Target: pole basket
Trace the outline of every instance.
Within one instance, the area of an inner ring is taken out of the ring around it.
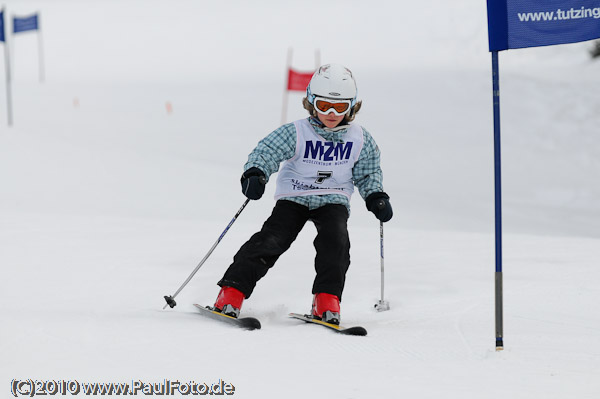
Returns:
[[[172,296],[164,296],[164,298],[166,301],[168,306],[170,306],[170,308],[174,308],[176,306],[176,302]]]
[[[374,306],[375,310],[379,312],[390,310],[390,305],[388,301],[384,300],[379,300]]]

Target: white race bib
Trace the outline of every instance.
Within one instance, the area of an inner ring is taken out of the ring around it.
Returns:
[[[352,170],[357,160],[364,144],[363,129],[358,125],[351,125],[343,136],[344,142],[337,142],[327,141],[315,132],[307,118],[294,122],[297,134],[296,151],[295,156],[284,162],[278,175],[275,197],[276,200],[285,197],[332,194],[342,194],[350,199],[354,189]]]

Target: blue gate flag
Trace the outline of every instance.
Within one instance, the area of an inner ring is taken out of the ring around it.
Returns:
[[[600,0],[487,0],[489,45],[489,50],[494,51],[572,43],[600,38]]]
[[[17,17],[13,17],[13,33],[16,33],[39,29],[38,20],[38,15],[36,14],[31,16],[21,18]]]
[[[0,42],[4,42],[5,41],[5,37],[4,20],[4,10],[0,11]]]

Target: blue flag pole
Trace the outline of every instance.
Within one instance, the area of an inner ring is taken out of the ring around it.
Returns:
[[[40,83],[43,83],[45,80],[44,56],[43,45],[42,34],[40,20],[40,14],[38,11],[37,16],[38,29],[37,27],[38,35],[38,45],[39,71],[39,75]]]
[[[33,14],[25,17],[12,17],[13,24],[13,28],[12,30],[13,34],[19,34],[23,32],[37,31],[38,39],[38,47],[39,69],[39,78],[40,82],[44,82],[45,78],[44,63],[44,56],[42,38],[41,28],[40,23],[40,11]]]
[[[8,46],[8,42],[6,33],[5,28],[5,10],[3,6],[0,10],[0,25],[1,29],[0,36],[0,41],[4,42],[5,60],[6,89],[7,97],[7,117],[8,127],[12,126],[13,121],[12,112],[12,104],[11,81],[11,69],[10,54]]]
[[[496,262],[495,281],[495,303],[496,349],[503,350],[502,239],[500,139],[500,109],[498,52],[504,50],[581,42],[600,38],[600,0],[563,0],[559,1],[537,0],[487,0],[489,49],[492,54],[494,122],[495,207]]]
[[[503,295],[502,272],[502,215],[501,192],[501,150],[500,107],[499,70],[498,51],[492,51],[493,98],[494,141],[494,164],[495,186],[495,259],[496,266],[495,273],[495,320],[496,342],[496,351],[503,350]]]

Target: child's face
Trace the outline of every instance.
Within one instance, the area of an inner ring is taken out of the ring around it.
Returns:
[[[335,115],[333,112],[329,112],[331,113],[325,114],[317,113],[318,119],[328,128],[333,128],[339,125],[339,123],[343,120],[345,115]]]

